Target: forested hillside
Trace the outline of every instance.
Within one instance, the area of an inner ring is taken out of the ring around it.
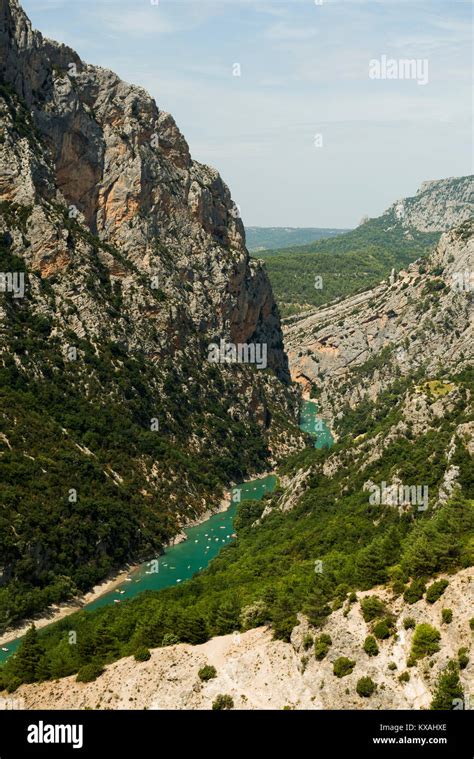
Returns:
[[[399,270],[428,253],[438,240],[440,233],[461,223],[473,213],[471,176],[424,183],[416,196],[396,202],[380,217],[369,219],[352,231],[300,247],[292,246],[284,249],[258,252],[258,256],[264,260],[283,316],[289,316],[311,306],[318,306],[368,289],[389,276],[392,269]]]
[[[17,655],[4,666],[2,682],[11,689],[21,683],[67,675],[93,663],[98,672],[105,663],[147,647],[168,645],[178,641],[200,643],[212,636],[271,623],[276,637],[288,640],[299,612],[304,612],[313,626],[321,627],[332,608],[337,608],[355,591],[387,583],[393,594],[420,599],[429,580],[439,572],[453,572],[474,562],[474,498],[471,457],[465,424],[471,417],[468,401],[474,389],[468,376],[449,376],[455,389],[446,401],[445,414],[421,431],[400,429],[407,421],[407,399],[416,393],[416,377],[392,387],[390,414],[371,413],[366,417],[364,437],[355,441],[349,433],[329,452],[310,448],[292,457],[279,472],[281,488],[261,503],[241,502],[236,521],[238,540],[221,551],[209,568],[181,586],[140,595],[137,599],[91,613],[80,612],[25,640]],[[404,483],[423,483],[429,488],[429,502],[426,511],[415,505],[370,504],[365,482],[391,482],[394,477]],[[442,495],[446,472],[450,466],[458,467],[457,488],[447,497]],[[305,481],[302,495],[288,511],[285,505],[301,475]],[[78,646],[68,644],[68,633],[72,629],[78,633]],[[266,509],[258,527],[254,524]],[[31,648],[35,663],[31,666]]]

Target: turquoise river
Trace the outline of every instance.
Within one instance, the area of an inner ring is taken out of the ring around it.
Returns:
[[[81,607],[87,610],[93,610],[110,604],[123,602],[146,590],[159,590],[185,581],[208,566],[211,560],[218,554],[222,547],[234,539],[233,520],[237,510],[238,503],[243,500],[260,500],[265,494],[274,491],[278,478],[272,474],[265,477],[236,485],[232,490],[231,504],[227,510],[213,515],[199,525],[183,529],[187,540],[167,548],[164,553],[153,560],[146,562],[130,574],[124,582],[112,591],[105,593],[94,601]],[[300,428],[315,439],[314,447],[332,446],[333,440],[330,431],[318,415],[318,405],[312,401],[304,401],[301,411]],[[18,647],[21,641],[21,637],[5,643],[0,650],[0,663],[4,662]]]

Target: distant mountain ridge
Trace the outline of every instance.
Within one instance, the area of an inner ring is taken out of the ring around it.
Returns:
[[[284,316],[290,316],[311,307],[318,306],[371,288],[388,275],[392,269],[401,269],[432,250],[438,241],[441,233],[457,226],[473,216],[473,176],[424,182],[415,196],[396,201],[379,217],[366,219],[356,229],[329,239],[320,240],[309,245],[262,252],[259,256],[265,261],[275,295]]]
[[[256,253],[265,250],[284,248],[290,246],[295,246],[304,245],[320,239],[333,237],[348,231],[350,229],[328,228],[281,227],[260,227],[250,226],[245,228],[247,249],[252,253]]]

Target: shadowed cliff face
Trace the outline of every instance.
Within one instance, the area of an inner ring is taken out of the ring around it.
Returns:
[[[146,316],[167,338],[159,348],[181,347],[190,331],[210,340],[222,337],[233,342],[260,342],[268,344],[268,364],[284,382],[289,378],[278,313],[266,274],[258,263],[249,261],[242,224],[227,187],[215,170],[191,160],[187,143],[170,115],[161,111],[144,89],[126,84],[110,71],[85,64],[70,48],[45,39],[31,25],[16,0],[0,0],[0,37],[1,79],[25,103],[27,120],[31,114],[31,132],[18,141],[10,130],[3,147],[1,193],[0,198],[32,208],[38,217],[34,223],[37,239],[26,257],[42,277],[67,277],[76,252],[58,227],[47,203],[63,204],[72,218],[105,243],[116,248],[132,268],[166,296],[166,305],[156,309],[147,304],[150,295],[142,294]],[[125,272],[105,256],[102,261],[111,275],[124,284]],[[96,325],[88,321],[88,329],[98,331],[99,313]]]

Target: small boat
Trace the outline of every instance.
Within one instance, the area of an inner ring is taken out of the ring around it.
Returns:
[[[126,580],[124,581],[128,582],[132,582],[132,578],[128,577],[124,579]]]
[[[7,652],[10,650],[6,647],[2,647],[1,649],[3,652]]]
[[[125,594],[125,591],[123,590],[119,590],[120,595],[121,594]]]
[[[220,529],[225,529],[225,526],[220,526]]]
[[[117,604],[121,603],[121,601],[117,599],[116,600],[115,598],[114,603]]]
[[[183,580],[180,579],[177,579],[176,582],[179,583]]]

